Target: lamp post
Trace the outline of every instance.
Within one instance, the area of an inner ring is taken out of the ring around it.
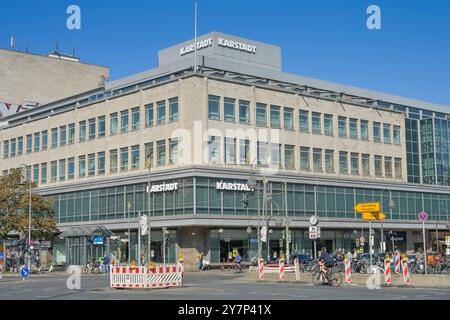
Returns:
[[[251,165],[251,174],[249,178],[248,179],[247,184],[249,188],[255,190],[257,193],[259,195],[259,189],[257,189],[257,182],[255,177],[254,174],[253,167],[254,169],[254,164],[257,159],[254,159],[254,160]],[[258,250],[257,254],[257,258],[258,260],[261,255],[261,247],[260,228],[260,217],[259,200],[259,196],[257,198],[258,200],[258,217],[257,232]]]
[[[131,202],[129,202],[127,203],[128,215],[128,263],[130,266],[131,252],[131,239],[130,216]]]
[[[26,170],[25,171],[25,179],[27,180],[29,188],[29,192],[28,219],[28,268],[31,268],[31,234],[32,214],[32,207],[31,186],[31,165],[30,168],[30,175],[28,179],[26,172],[27,172],[27,165],[21,163],[21,167]]]
[[[150,172],[151,168],[151,163],[150,156],[148,156],[146,163],[146,164],[148,171],[148,185],[147,189],[148,195],[148,218],[147,222],[148,226],[148,261],[150,265],[151,257],[151,176]]]
[[[388,203],[389,209],[389,216],[391,220],[392,218],[392,211],[395,206],[395,203],[392,199],[392,194],[391,189],[385,189],[381,192],[388,191],[389,193],[389,205]],[[384,243],[384,235],[383,220],[381,220],[381,243]],[[385,249],[381,248],[380,252],[386,251],[385,250]],[[394,251],[394,248],[393,249]]]

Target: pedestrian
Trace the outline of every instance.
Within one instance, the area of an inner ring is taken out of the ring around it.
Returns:
[[[140,266],[145,266],[145,259],[143,254],[141,254],[140,261]]]
[[[200,271],[202,269],[203,257],[203,252],[200,252],[198,256],[198,267]]]
[[[110,266],[109,268],[110,261],[109,257],[105,254],[103,261],[105,274],[106,275],[110,273]]]

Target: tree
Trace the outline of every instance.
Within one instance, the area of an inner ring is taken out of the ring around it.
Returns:
[[[12,169],[9,174],[0,178],[0,239],[5,239],[10,232],[15,231],[25,235],[28,231],[29,224],[28,220],[29,196],[30,182],[23,182],[22,169]],[[57,231],[56,225],[56,221],[53,214],[52,201],[49,199],[45,199],[38,194],[32,191],[31,204],[32,202],[32,239],[45,238]],[[35,190],[37,186],[35,182],[31,182],[31,189]]]

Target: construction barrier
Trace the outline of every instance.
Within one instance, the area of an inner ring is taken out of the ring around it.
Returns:
[[[300,281],[300,271],[298,258],[295,258],[294,260],[294,264],[295,276],[297,283]]]
[[[285,260],[281,259],[279,261],[279,277],[280,281],[285,281],[285,268],[284,261]]]
[[[350,259],[346,256],[344,257],[345,269],[345,282],[346,280],[347,284],[351,284],[352,280],[351,279],[351,266]]]
[[[394,256],[394,261],[395,273],[399,273],[400,271],[400,253],[397,251],[395,251]]]
[[[182,268],[180,264],[167,264],[165,265],[155,265],[154,268],[144,267],[122,266],[110,266],[110,288],[161,288],[182,286]]]
[[[402,261],[402,269],[403,277],[405,284],[411,285],[410,273],[409,275],[409,269],[406,261]]]
[[[258,278],[260,281],[264,280],[264,264],[262,260],[262,259],[258,261]]]
[[[390,259],[386,258],[385,263],[385,283],[390,284],[391,284],[392,280],[391,276],[391,272]]]

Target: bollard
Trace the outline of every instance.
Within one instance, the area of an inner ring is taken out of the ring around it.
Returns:
[[[279,275],[280,281],[285,281],[285,269],[284,260],[282,257],[279,261]]]
[[[390,284],[391,284],[392,281],[391,274],[390,258],[388,257],[386,257],[385,264],[385,283]]]
[[[264,279],[264,265],[263,260],[261,257],[258,262],[258,277],[259,281],[263,281]]]
[[[352,281],[351,276],[351,268],[350,259],[346,256],[344,257],[345,267],[345,279],[347,283],[347,284],[351,284]]]

